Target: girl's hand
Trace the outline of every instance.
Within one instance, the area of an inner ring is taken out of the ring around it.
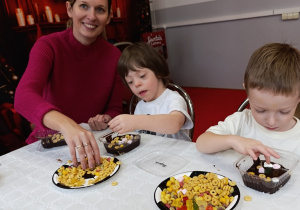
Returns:
[[[120,115],[119,115],[112,119],[108,124],[109,128],[115,132],[122,134],[128,132],[130,132],[136,130],[135,118],[134,115],[124,114]]]
[[[96,116],[89,119],[88,122],[89,125],[92,130],[96,130],[97,131],[106,129],[108,127],[108,123],[111,119],[112,118],[108,115],[96,115]]]

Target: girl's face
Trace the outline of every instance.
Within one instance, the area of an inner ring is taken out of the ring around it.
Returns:
[[[134,94],[146,102],[149,102],[154,100],[158,98],[164,91],[166,89],[162,81],[162,80],[157,78],[153,71],[147,68],[136,68],[136,71],[132,71],[131,69],[125,79],[128,85]]]
[[[274,131],[285,131],[289,130],[295,126],[296,122],[294,118],[295,111],[300,100],[299,97],[299,93],[297,93],[292,96],[279,95],[275,95],[269,91],[265,91],[256,89],[249,89],[248,96],[252,114],[257,123],[269,130]]]
[[[94,42],[97,38],[104,30],[106,25],[110,22],[110,18],[108,4],[107,0],[77,0],[72,7],[69,1],[66,2],[67,11],[68,15],[73,21],[73,33],[75,37],[78,41],[84,45],[89,45]]]

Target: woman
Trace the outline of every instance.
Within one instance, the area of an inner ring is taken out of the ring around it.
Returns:
[[[88,159],[89,168],[94,168],[95,164],[100,164],[100,154],[98,146],[92,132],[83,129],[78,123],[89,122],[91,128],[99,130],[106,128],[111,118],[121,113],[122,107],[122,97],[117,91],[123,86],[116,69],[118,60],[120,56],[120,51],[101,37],[106,25],[110,22],[111,0],[72,0],[66,2],[67,12],[71,20],[71,27],[64,31],[41,37],[32,48],[27,68],[16,90],[15,103],[15,109],[30,121],[36,125],[34,130],[26,142],[31,143],[36,140],[31,136],[37,131],[43,129],[51,129],[59,131],[62,133],[69,147],[73,163],[77,166],[78,164],[76,154],[77,150],[83,169],[87,169],[87,163],[85,155]]]

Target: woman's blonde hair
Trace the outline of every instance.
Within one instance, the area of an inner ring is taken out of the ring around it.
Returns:
[[[280,94],[288,96],[292,95],[296,93],[300,94],[300,55],[299,51],[295,48],[288,44],[274,43],[270,43],[272,44],[267,44],[258,49],[252,54],[245,72],[244,79],[244,84],[247,94],[250,89],[266,90],[276,94]]]

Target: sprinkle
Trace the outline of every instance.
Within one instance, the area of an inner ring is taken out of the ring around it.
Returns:
[[[272,169],[273,164],[270,163],[269,165],[267,162],[264,162],[264,167],[271,167]]]
[[[265,174],[259,174],[259,177],[264,179],[265,178],[266,178]]]
[[[282,167],[278,164],[274,164],[273,167],[273,169],[280,169]]]
[[[185,179],[182,177],[183,176],[179,177],[176,179],[180,182],[181,182]]]
[[[259,168],[259,173],[264,173],[265,171],[266,170],[262,167]]]
[[[265,180],[266,182],[270,182],[271,180],[270,176],[269,178],[268,176]]]

